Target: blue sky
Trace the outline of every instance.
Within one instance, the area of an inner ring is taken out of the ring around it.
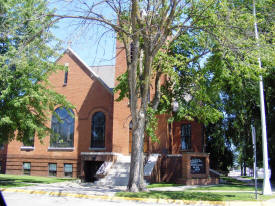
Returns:
[[[92,25],[79,26],[78,21],[70,19],[64,19],[57,24],[57,28],[52,29],[53,33],[58,39],[62,40],[62,46],[66,49],[69,45],[87,64],[91,66],[100,65],[115,65],[115,33],[107,30],[101,26],[98,26],[94,24]],[[70,11],[71,7],[75,9],[78,8],[69,1],[52,0],[50,4],[50,8],[55,8],[57,13],[61,14]]]

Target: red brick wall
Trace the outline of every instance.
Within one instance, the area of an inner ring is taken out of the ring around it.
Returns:
[[[129,102],[128,98],[124,98],[121,102],[114,101],[113,126],[113,151],[125,154],[129,154],[129,124],[131,120],[129,104]],[[116,47],[116,55],[115,76],[116,78],[122,74],[127,70],[127,66],[125,56],[126,56],[124,48],[122,43],[118,41],[117,40]],[[114,95],[114,99],[118,99],[119,93],[115,93]],[[115,85],[117,85],[119,81],[115,80]]]
[[[131,119],[129,105],[128,107],[129,100],[126,98],[119,102],[113,100],[118,99],[119,93],[113,95],[94,77],[90,78],[91,74],[81,62],[73,55],[69,53],[65,53],[57,62],[62,65],[69,64],[68,82],[66,86],[63,85],[64,81],[64,71],[62,71],[52,74],[49,79],[52,84],[55,91],[66,96],[66,97],[75,107],[74,111],[75,115],[74,149],[69,151],[64,151],[48,150],[50,143],[50,137],[46,137],[41,144],[37,137],[35,138],[34,149],[29,151],[21,150],[22,143],[13,140],[9,145],[8,150],[8,156],[7,173],[22,174],[22,162],[28,160],[33,162],[33,167],[36,168],[32,173],[36,175],[46,175],[49,171],[45,169],[49,162],[58,164],[58,175],[62,175],[62,170],[64,163],[68,160],[73,164],[74,170],[74,177],[79,171],[77,162],[81,152],[98,151],[100,150],[90,150],[91,136],[91,120],[94,113],[100,111],[104,113],[106,118],[105,139],[106,148],[99,151],[106,152],[116,152],[124,154],[129,154],[129,123]],[[186,121],[176,122],[170,125],[167,122],[169,115],[160,115],[158,119],[159,126],[157,130],[158,143],[154,143],[150,140],[149,152],[154,153],[168,153],[176,154],[180,153],[180,128],[182,123],[191,123]],[[191,145],[192,143],[192,151],[199,152],[203,151],[201,123],[191,122],[192,132]],[[118,40],[116,51],[116,57],[115,74],[116,78],[120,75],[125,72],[127,67],[125,57],[125,51],[122,44]],[[114,83],[117,85],[117,81]]]
[[[69,101],[74,105],[75,105],[79,123],[76,127],[78,137],[75,136],[75,140],[77,141],[78,145],[76,146],[78,154],[81,152],[88,152],[89,150],[91,139],[91,120],[94,113],[100,111],[104,113],[106,118],[105,139],[106,151],[112,151],[112,124],[113,102],[113,95],[94,77],[90,78],[90,75],[83,65],[74,58],[74,56],[65,54],[59,61],[58,63],[62,64],[69,63],[69,69],[68,82],[67,86],[63,87],[64,76],[64,72],[59,72],[58,74],[51,76],[50,81],[55,83],[55,90],[59,93],[64,94]]]
[[[202,124],[199,123],[194,121],[188,121],[184,120],[182,121],[173,123],[173,140],[172,153],[175,154],[180,153],[181,149],[181,125],[184,124],[191,124],[191,150],[189,151],[196,152],[203,152],[204,142],[202,127]]]
[[[7,150],[8,145],[4,145],[6,146],[1,146],[0,149],[0,156],[1,168],[0,173],[5,173],[6,167]]]
[[[168,115],[158,115],[158,128],[156,132],[156,136],[158,137],[159,142],[153,142],[150,138],[149,143],[149,153],[169,153],[176,154],[180,153],[181,142],[180,137],[180,128],[183,123],[191,123],[191,129],[192,127],[191,136],[192,134],[191,141],[192,147],[191,151],[198,152],[202,152],[203,148],[202,125],[196,122],[186,121],[176,122],[171,125],[169,131],[169,125],[167,121],[170,116]],[[113,136],[113,152],[119,152],[125,154],[129,154],[129,123],[131,120],[131,116],[129,106],[129,100],[126,98],[119,102],[114,101],[113,129],[114,127]],[[127,66],[125,56],[125,51],[122,43],[117,40],[116,47],[116,57],[115,76],[116,78],[122,74],[127,70]],[[151,99],[153,96],[153,90],[154,84],[152,84],[151,93]],[[117,99],[119,95],[118,93],[114,94],[114,99]],[[163,75],[163,82],[165,78]],[[117,85],[118,81],[114,84]]]
[[[156,134],[158,141],[154,143],[150,137],[150,146],[149,146],[151,154],[152,153],[169,153],[169,148],[172,142],[171,137],[169,134],[169,130],[167,121],[169,117],[169,115],[158,115],[158,127],[156,133]]]
[[[179,156],[160,156],[157,163],[160,164],[160,181],[158,182],[176,182],[178,178],[179,178],[182,176],[181,159],[183,157]]]
[[[148,182],[172,182],[180,184],[193,185],[198,185],[219,184],[219,177],[210,177],[209,168],[209,154],[205,153],[193,152],[183,152],[182,154],[168,155],[161,155],[158,159],[152,173],[150,177],[146,177]],[[205,158],[205,173],[195,174],[191,174],[191,165],[190,161],[192,157]]]
[[[35,137],[34,145],[34,149],[29,151],[21,150],[22,142],[13,141],[8,145],[7,168],[7,173],[18,174],[22,174],[22,166],[23,162],[31,162],[32,166],[32,175],[48,175],[48,163],[57,163],[57,175],[62,177],[63,171],[64,163],[73,163],[74,177],[76,177],[78,170],[77,161],[81,152],[87,152],[92,151],[89,149],[91,141],[91,120],[92,116],[95,112],[100,111],[104,113],[106,118],[105,135],[105,142],[106,148],[102,151],[112,152],[112,128],[113,124],[112,120],[113,106],[113,94],[105,88],[95,77],[91,78],[90,74],[83,64],[73,55],[66,53],[58,60],[58,64],[65,65],[65,63],[69,63],[68,82],[66,86],[63,85],[64,81],[64,71],[60,71],[51,75],[49,79],[55,91],[66,96],[67,100],[72,103],[75,107],[73,111],[75,115],[74,144],[74,149],[66,151],[52,150],[48,150],[50,143],[50,137],[46,137],[41,145],[39,138]],[[48,125],[50,127],[50,121]]]
[[[169,125],[168,120],[170,116],[171,115],[159,115],[158,118],[158,128],[156,132],[156,134],[158,138],[158,142],[152,142],[152,140],[150,140],[150,152],[152,153],[156,153],[177,154],[182,153],[181,148],[181,125],[184,124],[191,124],[191,150],[189,151],[196,152],[203,152],[204,139],[203,136],[202,125],[199,123],[192,121],[186,121],[184,120],[179,122],[175,122]]]
[[[14,155],[14,154],[8,156],[7,168],[8,168],[7,173],[9,174],[22,175],[23,173],[23,162],[30,162],[31,164],[31,175],[38,176],[47,176],[49,175],[48,168],[48,164],[51,163],[56,163],[57,165],[57,177],[64,177],[64,165],[65,163],[72,164],[73,166],[73,177],[75,177],[76,178],[79,173],[78,161],[79,160],[72,157],[71,158],[67,157],[51,157],[47,155],[39,155],[35,156],[29,155]]]

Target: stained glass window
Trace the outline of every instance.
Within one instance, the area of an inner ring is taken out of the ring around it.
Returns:
[[[91,133],[91,147],[94,148],[104,148],[105,146],[105,115],[101,112],[97,112],[93,115],[92,119],[92,123],[91,128],[92,126]]]
[[[64,107],[60,107],[55,110],[55,112],[52,116],[52,118],[51,127],[54,133],[51,136],[51,141],[50,143],[51,147],[62,147],[60,148],[69,147],[73,147],[74,143],[74,117],[70,115],[74,115],[73,110],[68,110],[72,113],[70,114]]]

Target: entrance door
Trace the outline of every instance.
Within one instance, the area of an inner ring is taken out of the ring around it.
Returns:
[[[84,176],[85,182],[93,182],[97,180],[95,177],[96,173],[99,168],[103,163],[102,161],[85,161],[84,166],[84,172],[85,178]]]

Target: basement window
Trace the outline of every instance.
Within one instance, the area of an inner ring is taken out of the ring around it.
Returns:
[[[72,164],[64,164],[64,176],[67,177],[72,177]]]
[[[55,163],[49,163],[48,168],[49,166],[49,176],[57,176],[57,164]]]
[[[26,175],[30,175],[31,171],[31,163],[29,162],[23,162],[23,174]]]

